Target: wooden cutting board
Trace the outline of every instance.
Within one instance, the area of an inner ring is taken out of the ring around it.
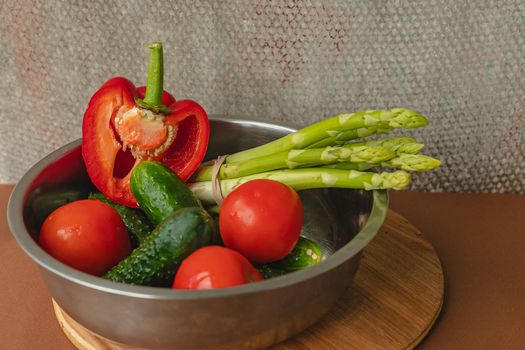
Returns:
[[[275,350],[310,349],[360,349],[413,349],[429,331],[436,320],[443,304],[444,286],[443,273],[440,262],[432,246],[415,227],[398,214],[390,210],[383,226],[372,242],[367,246],[353,285],[329,313],[317,323],[300,334],[274,347]],[[111,343],[78,324],[53,302],[55,313],[62,329],[67,337],[79,350],[132,350],[136,348]]]

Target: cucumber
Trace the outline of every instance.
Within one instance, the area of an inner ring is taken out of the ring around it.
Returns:
[[[83,189],[77,188],[65,188],[61,189],[56,189],[44,192],[35,192],[29,200],[29,204],[31,219],[35,227],[40,227],[45,219],[56,209],[68,203],[87,198],[89,192]]]
[[[264,279],[268,279],[276,277],[283,275],[287,273],[287,271],[280,269],[275,267],[270,264],[265,264],[257,267],[258,269],[261,273]]]
[[[100,192],[90,193],[88,198],[101,201],[109,205],[115,209],[121,217],[128,230],[133,247],[140,245],[149,234],[153,231],[154,227],[144,213],[139,209],[130,208],[113,202],[108,199]]]
[[[264,277],[266,279],[279,276],[291,272],[303,269],[307,267],[312,266],[318,263],[322,260],[322,252],[318,245],[313,241],[305,237],[300,236],[299,239],[294,248],[286,257],[278,261],[258,266],[259,270]]]
[[[224,243],[220,234],[219,219],[219,206],[215,205],[217,206],[207,207],[205,209],[210,216],[211,216],[214,221],[215,225],[215,229],[217,234],[216,241],[211,243],[214,245],[224,246]]]
[[[104,278],[114,281],[131,284],[169,287],[173,281],[177,268],[184,258],[197,249],[209,244],[215,239],[215,227],[212,219],[203,208],[192,207],[179,209],[162,221],[148,237],[126,258],[104,275]]]
[[[321,261],[323,256],[322,252],[318,245],[313,241],[305,237],[300,236],[298,242],[290,253],[283,259],[277,262],[276,263],[277,267],[289,272],[303,269],[307,267],[315,265]]]
[[[184,207],[201,207],[199,200],[195,197],[193,193],[179,177],[172,171],[161,163],[153,161],[143,161],[133,169],[130,180],[130,188],[139,205],[154,224],[158,224],[175,211]]]

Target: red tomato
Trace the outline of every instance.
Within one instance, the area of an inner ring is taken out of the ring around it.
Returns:
[[[230,249],[219,246],[206,246],[195,251],[184,260],[178,270],[174,280],[173,289],[205,289],[222,288],[234,286],[256,281],[262,280],[263,278],[260,272],[252,266],[250,262],[240,254]]]
[[[262,179],[250,181],[238,187],[227,196],[221,206],[219,218],[219,228],[225,246],[237,251],[250,260],[259,263],[266,263],[282,259],[293,249],[299,237],[303,220],[303,208],[298,194],[290,187],[277,181]]]
[[[121,218],[114,208],[97,200],[79,200],[60,207],[51,213],[44,222],[40,230],[39,243],[44,250],[58,260],[81,271],[96,275],[101,275],[117,264],[131,252],[130,240],[125,226]]]

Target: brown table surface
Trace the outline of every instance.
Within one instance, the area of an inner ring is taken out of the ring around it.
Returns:
[[[391,195],[391,208],[398,212],[419,228],[434,246],[441,260],[445,274],[445,301],[439,320],[418,349],[525,349],[525,196],[510,195],[394,192]],[[7,201],[12,186],[0,184],[0,349],[74,349],[60,330],[53,313],[50,297],[39,274],[37,267],[17,246],[8,229],[5,216]]]

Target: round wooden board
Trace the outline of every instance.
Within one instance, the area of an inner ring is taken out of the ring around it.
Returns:
[[[415,227],[398,214],[390,210],[383,226],[375,238],[367,247],[352,286],[328,314],[317,323],[300,334],[274,347],[274,350],[309,349],[413,349],[426,335],[436,320],[442,306],[444,291],[443,273],[440,262],[432,246]],[[80,325],[70,317],[53,301],[55,313],[61,327],[67,337],[80,350],[133,350],[137,348],[115,344],[97,335]]]

